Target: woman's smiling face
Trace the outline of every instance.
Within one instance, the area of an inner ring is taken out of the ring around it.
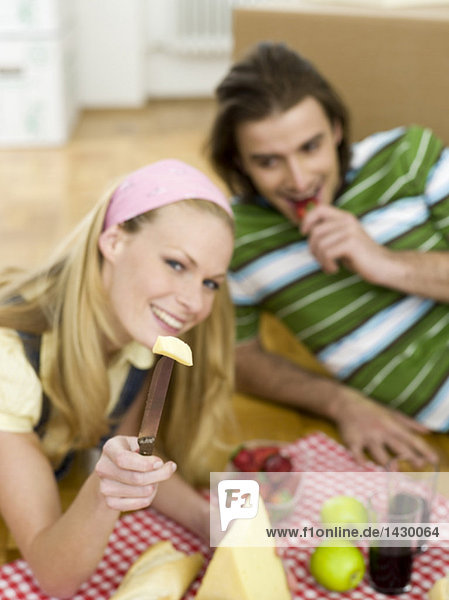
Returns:
[[[158,335],[180,335],[204,320],[211,312],[216,292],[225,279],[233,248],[233,233],[223,219],[198,207],[186,204],[180,201],[159,209],[152,220],[143,224],[137,233],[129,233],[119,226],[114,226],[101,233],[99,245],[103,258],[102,274],[104,285],[112,307],[117,333],[122,344],[134,340],[152,349]]]
[[[338,146],[342,137],[341,127],[337,124],[332,124],[321,105],[315,98],[307,97],[285,112],[273,114],[259,121],[244,121],[236,127],[236,136],[240,163],[245,173],[249,176],[259,193],[290,220],[297,223],[297,206],[305,203],[313,198],[316,203],[331,204],[340,184],[340,170],[338,152]]]

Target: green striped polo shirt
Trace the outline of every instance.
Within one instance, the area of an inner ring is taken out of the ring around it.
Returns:
[[[309,251],[307,241],[293,224],[261,198],[256,198],[252,204],[235,202],[236,244],[229,275],[237,322],[237,340],[242,341],[252,339],[258,334],[260,316],[263,311],[272,313],[290,329],[338,379],[376,400],[411,415],[435,430],[449,430],[449,306],[426,298],[404,294],[366,282],[360,276],[341,267],[337,274],[326,274]],[[378,243],[395,250],[441,251],[449,249],[449,152],[430,130],[414,126],[375,134],[353,146],[352,160],[343,191],[335,200],[335,205],[356,215],[369,235]]]

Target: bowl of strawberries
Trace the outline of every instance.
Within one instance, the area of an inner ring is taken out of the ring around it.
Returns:
[[[265,440],[252,440],[241,444],[233,451],[230,457],[230,462],[233,468],[241,472],[289,472],[293,471],[293,466],[291,458],[283,451],[283,444],[278,442]]]
[[[251,440],[238,445],[231,454],[226,470],[233,473],[250,474],[245,476],[258,481],[260,493],[263,499],[272,521],[279,521],[292,513],[297,503],[300,491],[301,474],[295,467],[284,443],[267,440]]]

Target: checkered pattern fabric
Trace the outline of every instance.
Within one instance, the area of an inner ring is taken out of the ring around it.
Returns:
[[[170,540],[177,549],[187,553],[202,552],[206,559],[206,564],[186,594],[183,600],[190,600],[195,597],[207,564],[213,553],[207,545],[181,526],[150,508],[125,515],[119,520],[111,536],[103,558],[93,576],[79,590],[72,600],[108,600],[118,586],[125,573],[138,556],[150,546],[160,540]],[[282,548],[280,551],[285,564],[295,577],[296,583],[293,593],[293,599],[316,600],[338,599],[363,600],[385,600],[386,596],[376,592],[370,586],[367,577],[355,590],[345,593],[330,592],[317,585],[310,574],[308,566],[312,548]],[[347,451],[340,445],[323,434],[318,432],[287,446],[286,450],[293,459],[293,464],[302,462],[302,457],[306,451],[312,471],[358,472],[378,469],[371,462],[363,466],[356,465]],[[431,585],[449,572],[449,549],[432,547],[415,559],[411,591],[400,596],[401,600],[424,600]],[[25,560],[17,560],[0,568],[0,600],[56,600],[43,593],[39,588]],[[317,504],[323,502],[322,488],[317,498],[304,499],[305,510],[316,510]],[[446,514],[449,510],[446,502],[439,498],[436,508],[438,516]],[[327,488],[338,494],[339,477]]]

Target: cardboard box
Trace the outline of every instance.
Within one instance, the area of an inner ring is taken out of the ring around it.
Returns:
[[[73,21],[73,10],[74,2],[71,0],[0,0],[0,34],[11,34],[15,35],[20,34],[34,34],[53,33],[60,30]]]
[[[67,141],[77,115],[77,106],[75,88],[75,67],[74,45],[70,36],[61,39],[35,40],[0,40],[0,146],[15,146],[58,145]]]
[[[376,9],[298,4],[298,7],[274,8],[238,8],[233,10],[234,58],[240,57],[252,46],[262,40],[283,41],[312,61],[315,65],[340,93],[352,114],[352,140],[358,140],[373,132],[414,123],[430,127],[449,145],[449,72],[448,68],[449,46],[449,7],[398,9]]]

